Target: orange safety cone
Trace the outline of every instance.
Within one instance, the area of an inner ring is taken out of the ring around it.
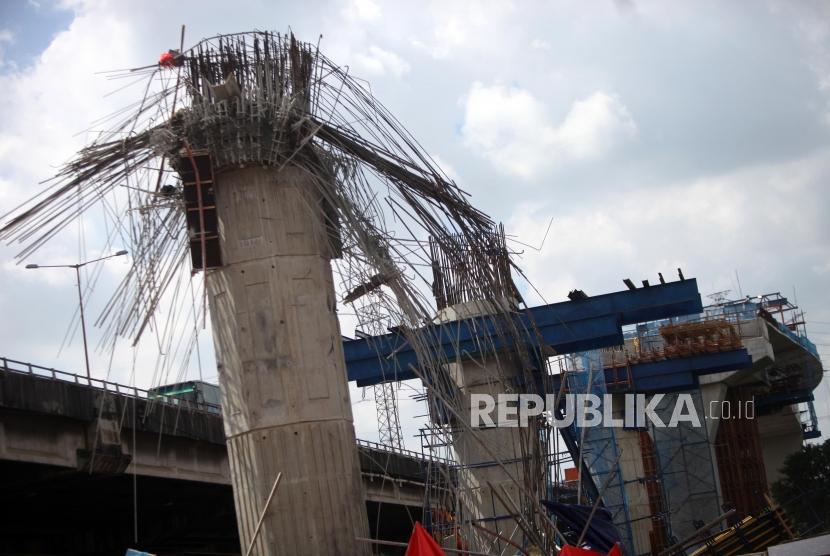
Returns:
[[[434,539],[422,526],[420,522],[416,522],[414,529],[407,546],[406,556],[446,556],[446,554]]]

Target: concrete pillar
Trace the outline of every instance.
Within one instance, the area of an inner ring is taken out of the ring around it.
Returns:
[[[700,377],[699,381],[703,413],[702,417],[705,419],[705,425],[707,429],[707,434],[710,444],[714,444],[720,421],[718,413],[722,406],[727,394],[727,384],[720,381],[722,375],[730,376],[731,372],[718,373],[719,376],[707,375]]]
[[[702,406],[702,413],[707,431],[710,455],[715,481],[719,506],[723,505],[723,491],[717,457],[716,440],[720,422],[718,412],[727,396],[728,390],[726,383],[721,382],[736,372],[728,371],[711,375],[706,375],[699,377]]]
[[[619,463],[619,470],[624,487],[632,533],[632,543],[637,554],[648,553],[651,549],[651,542],[650,537],[654,524],[649,518],[652,514],[648,492],[645,481],[652,478],[646,475],[640,441],[640,431],[635,429],[631,430],[618,428],[614,431],[616,439],[617,448],[621,453]],[[624,419],[624,395],[616,394],[613,399],[614,407],[613,418]],[[595,479],[598,489],[607,476],[603,476]]]
[[[223,267],[209,274],[207,279],[228,450],[242,550],[246,550],[278,471],[283,476],[258,538],[254,554],[351,555],[368,553],[368,545],[354,541],[369,534],[364,500],[333,285],[326,229],[320,199],[308,174],[295,169],[244,168],[217,174],[215,189]]]
[[[798,406],[786,406],[780,410],[771,414],[757,417],[759,434],[767,483],[770,486],[781,477],[781,470],[787,457],[792,454],[801,451],[803,443],[803,431],[798,413]]]
[[[475,429],[479,440],[466,431],[458,430],[454,435],[454,450],[461,467],[459,474],[459,496],[467,518],[521,545],[524,534],[513,517],[515,511],[507,500],[502,487],[506,490],[513,502],[520,505],[525,493],[511,480],[510,475],[522,482],[524,478],[521,457],[521,428],[496,427]],[[502,393],[513,391],[507,383],[518,374],[509,365],[501,364],[491,358],[483,361],[453,364],[457,382],[462,391],[462,410],[466,413],[465,418],[470,418],[470,394],[486,394],[496,397]],[[467,530],[470,537],[477,540],[478,550],[493,545],[493,537],[470,526]],[[503,462],[508,473],[497,464],[490,452]],[[493,412],[493,420],[497,423],[498,409]],[[505,498],[506,506],[499,498]]]
[[[534,465],[533,450],[538,455],[540,451],[538,443],[538,428],[505,427],[498,422],[498,394],[519,392],[516,381],[521,375],[521,368],[507,353],[501,352],[475,356],[449,365],[449,371],[461,393],[461,415],[468,423],[471,415],[471,394],[486,394],[496,398],[497,404],[492,416],[497,428],[474,428],[477,439],[463,427],[457,427],[453,436],[453,448],[461,468],[459,472],[459,498],[465,513],[464,518],[499,534],[522,546],[524,534],[514,516],[516,512],[505,494],[521,509],[527,494],[513,481],[513,477],[522,485],[526,479],[525,470],[530,478],[535,476],[530,467]],[[493,308],[487,303],[473,301],[456,305],[443,311],[438,320],[444,321],[478,316],[490,312]],[[487,550],[500,544],[491,535],[469,526],[463,529],[472,542],[471,549]],[[545,496],[543,480],[535,473],[538,482],[536,495],[539,499]],[[501,540],[501,548],[510,554],[514,549]],[[513,402],[511,420],[519,419]],[[531,451],[523,453],[522,444],[531,447]],[[504,464],[504,468],[497,463],[493,456]]]

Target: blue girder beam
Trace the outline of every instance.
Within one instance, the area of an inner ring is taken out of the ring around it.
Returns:
[[[812,391],[808,389],[801,389],[787,392],[776,392],[755,397],[755,406],[757,410],[762,411],[774,407],[807,402],[814,401],[814,395]]]
[[[744,348],[730,351],[703,354],[687,357],[670,359],[659,361],[641,363],[631,366],[632,390],[641,393],[666,392],[688,390],[698,388],[698,377],[702,375],[751,367],[752,359]],[[606,381],[614,372],[606,370]]]
[[[517,329],[524,331],[526,337],[522,340],[530,346],[541,346],[552,349],[556,353],[570,353],[623,344],[622,326],[631,324],[702,312],[702,304],[695,279],[681,281],[600,295],[577,300],[546,305],[516,312]],[[417,354],[401,332],[393,330],[390,334],[347,341],[343,344],[349,380],[365,386],[387,381],[411,379],[417,376],[411,367],[418,367]],[[427,326],[417,331],[424,345],[451,360],[458,356],[475,355],[485,346],[489,349],[503,347],[512,340],[504,337],[493,320],[487,317],[479,317],[444,324]]]
[[[698,388],[698,376],[725,371],[747,368],[752,365],[751,357],[744,348],[722,352],[701,354],[687,357],[667,359],[630,365],[629,369],[619,367],[604,369],[606,384],[606,389],[646,393],[682,391]],[[553,393],[557,393],[562,375],[553,375],[552,382]]]

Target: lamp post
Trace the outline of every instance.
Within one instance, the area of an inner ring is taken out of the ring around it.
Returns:
[[[83,341],[86,371],[87,378],[91,380],[90,364],[88,352],[87,337],[86,333],[84,311],[81,285],[80,268],[89,264],[116,257],[125,255],[129,252],[125,250],[121,250],[113,254],[84,262],[70,265],[46,265],[30,264],[26,265],[25,269],[54,268],[73,268],[76,273],[76,281],[78,293],[79,307]]]

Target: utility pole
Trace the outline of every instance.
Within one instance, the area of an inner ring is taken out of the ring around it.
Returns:
[[[120,256],[127,255],[128,251],[122,250],[113,254],[80,263],[68,265],[46,265],[30,264],[26,265],[25,269],[58,268],[71,268],[75,270],[76,274],[76,281],[78,296],[79,309],[84,351],[86,376],[91,380],[91,372],[88,348],[87,334],[86,330],[82,290],[81,283],[80,268],[93,263]]]

